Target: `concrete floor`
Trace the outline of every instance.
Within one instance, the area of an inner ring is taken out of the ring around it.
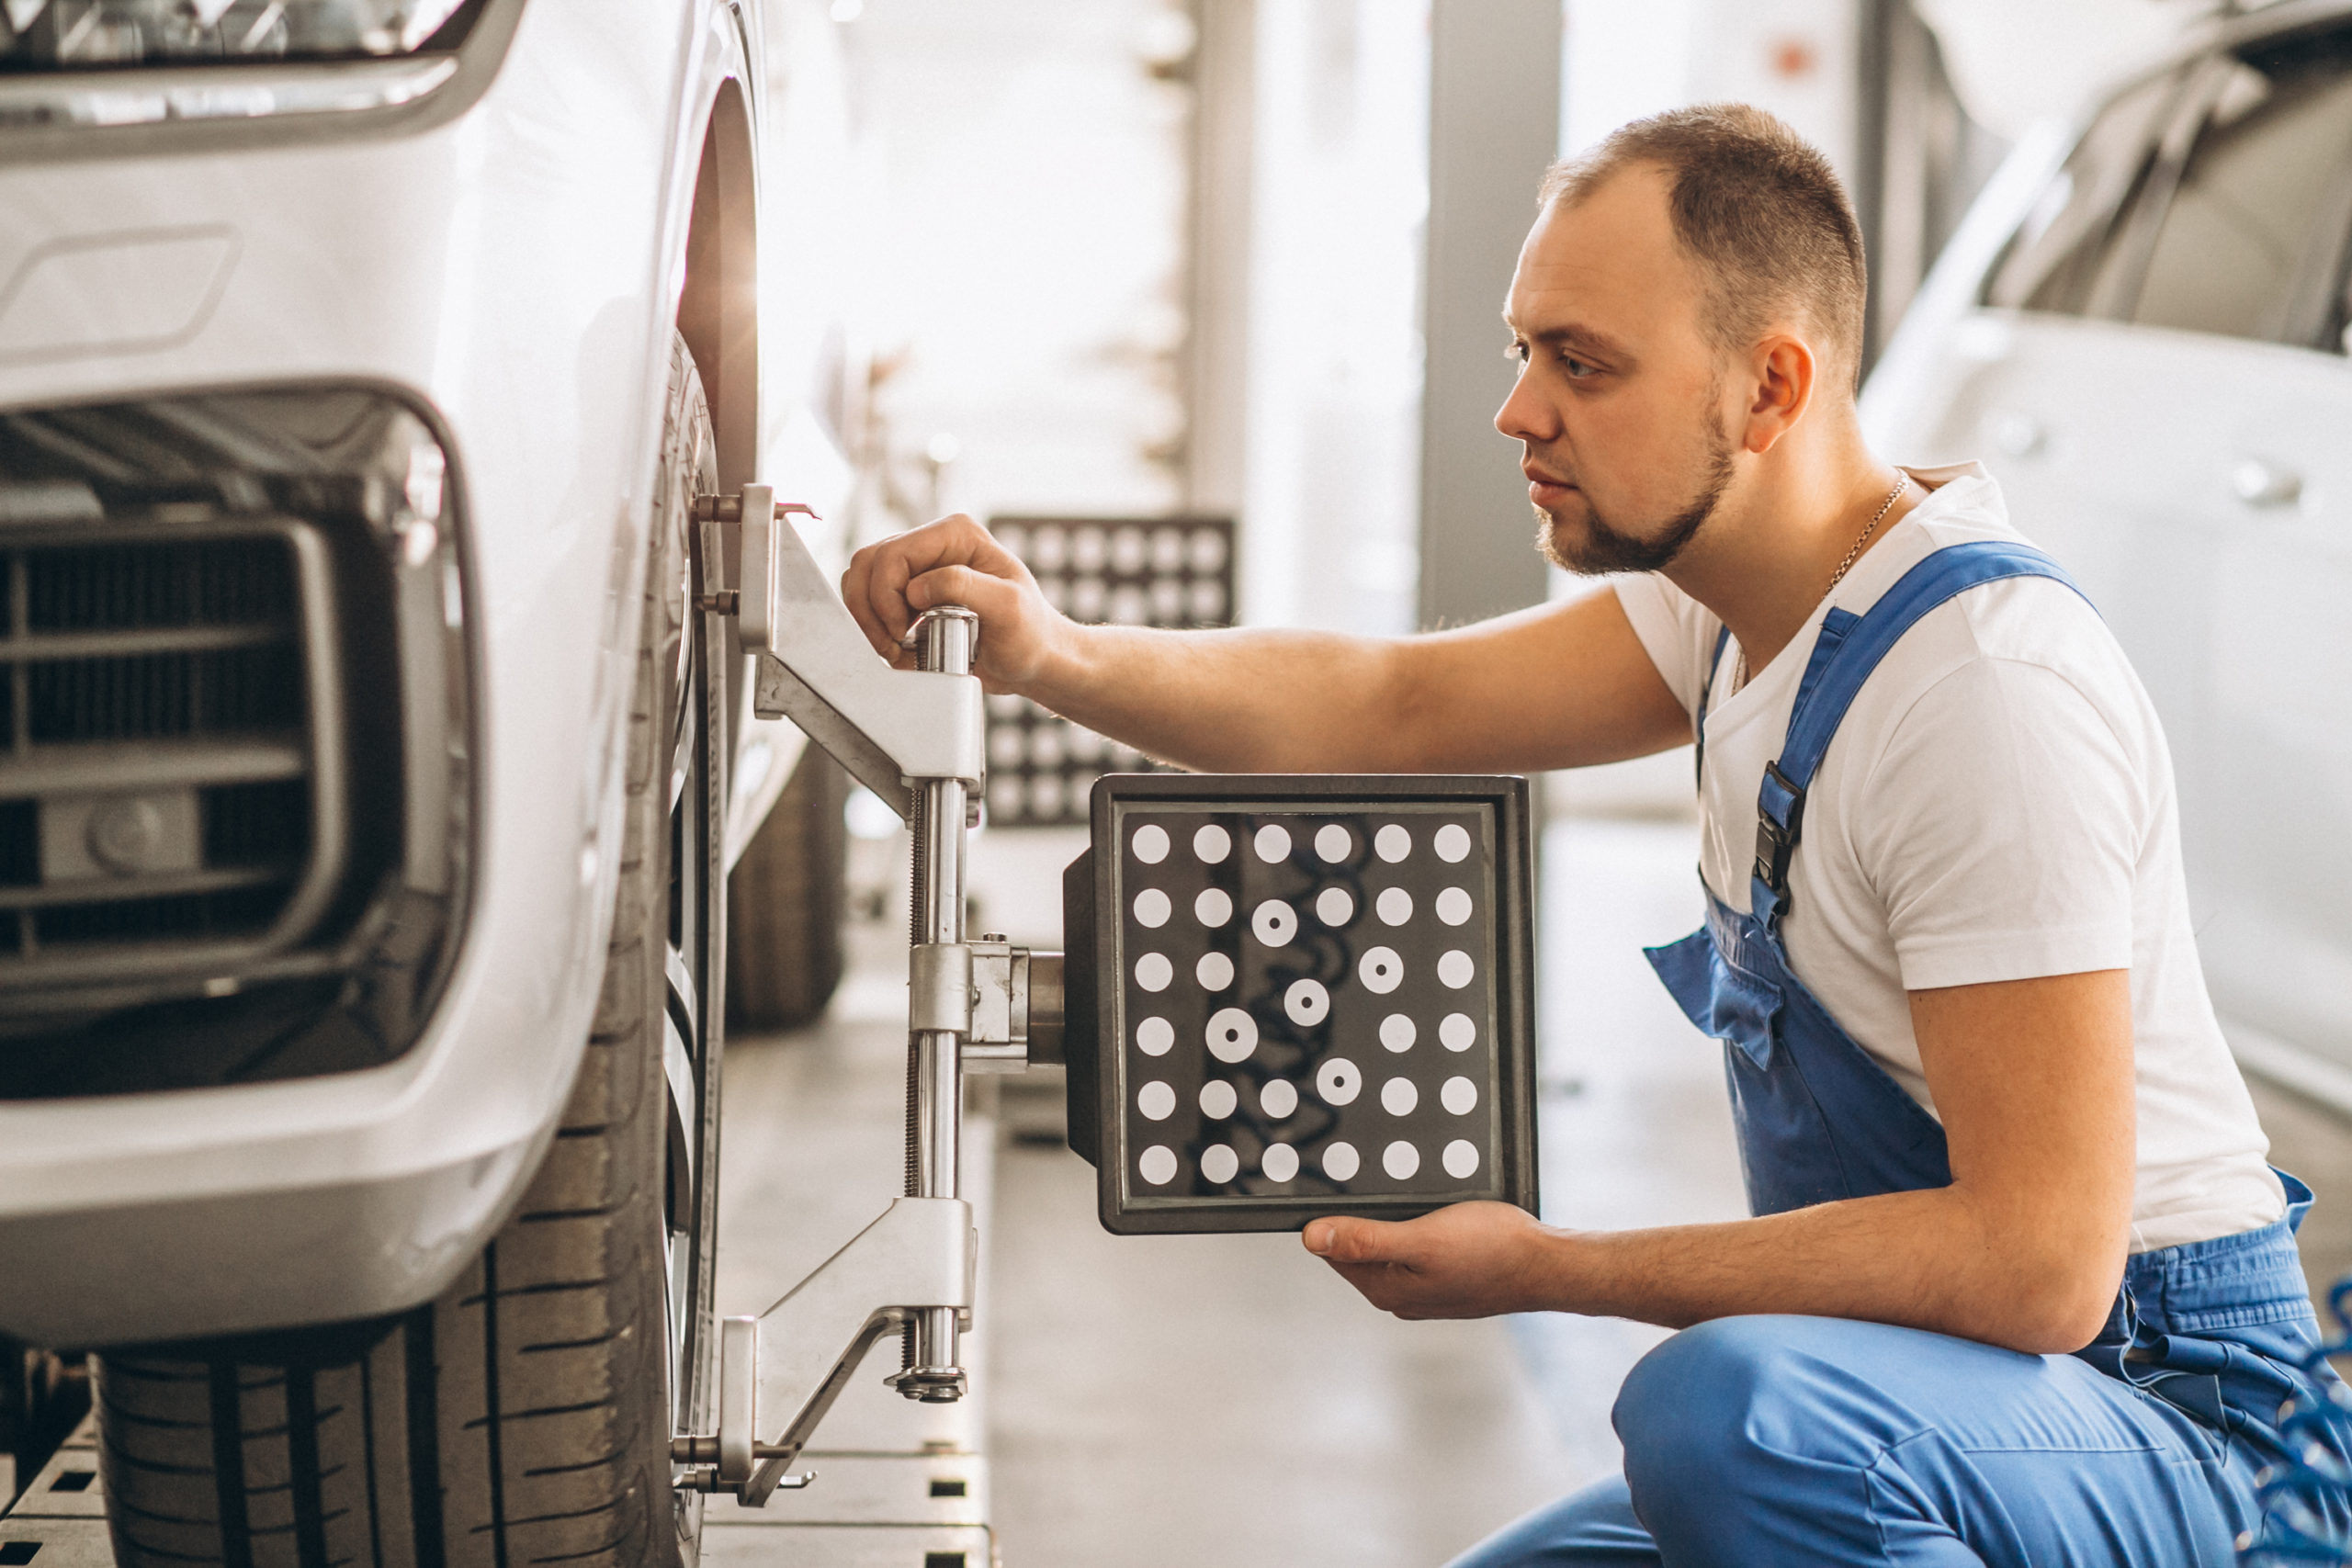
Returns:
[[[967,1171],[990,1201],[974,1402],[946,1416],[906,1406],[880,1387],[877,1357],[816,1445],[837,1453],[952,1456],[985,1447],[967,1517],[992,1523],[994,1550],[1011,1568],[1159,1568],[1170,1563],[1369,1568],[1437,1563],[1519,1513],[1614,1469],[1618,1455],[1606,1414],[1622,1374],[1663,1332],[1621,1322],[1555,1316],[1464,1324],[1403,1324],[1374,1312],[1286,1235],[1114,1238],[1095,1223],[1093,1170],[1059,1145],[1058,1080],[1043,1072],[979,1088]],[[1689,930],[1697,900],[1688,821],[1566,818],[1548,830],[1542,870],[1543,1175],[1545,1217],[1569,1225],[1622,1226],[1737,1217],[1744,1210],[1718,1057],[1667,1001],[1638,950]],[[858,932],[860,960],[826,1024],[801,1034],[730,1044],[721,1309],[755,1313],[880,1208],[897,1189],[903,959],[892,897]],[[2256,1086],[2277,1160],[2324,1193],[2303,1236],[2315,1280],[2352,1269],[2352,1135],[2335,1114]],[[1080,832],[986,834],[974,855],[975,927],[1058,948],[1058,871],[1084,844]],[[881,890],[896,878],[884,845],[864,844],[858,874]],[[783,1561],[770,1553],[720,1551],[720,1561]]]

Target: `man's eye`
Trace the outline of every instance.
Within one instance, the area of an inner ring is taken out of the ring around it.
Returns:
[[[1506,356],[1515,364],[1523,367],[1529,361],[1530,354],[1529,346],[1523,340],[1512,344],[1506,349]]]
[[[1598,373],[1598,367],[1571,355],[1562,355],[1562,363],[1566,374],[1571,379],[1580,379]]]

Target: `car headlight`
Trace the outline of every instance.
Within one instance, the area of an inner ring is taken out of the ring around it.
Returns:
[[[0,134],[53,132],[71,135],[85,128],[157,126],[174,122],[225,124],[325,114],[427,112],[426,106],[470,96],[460,77],[485,84],[511,34],[519,0],[0,0]]]
[[[481,6],[464,0],[17,0],[0,6],[0,71],[56,70],[300,60],[385,58],[455,48]]]

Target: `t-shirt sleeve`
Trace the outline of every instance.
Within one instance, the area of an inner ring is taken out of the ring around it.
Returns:
[[[2095,704],[2065,675],[2041,664],[1987,657],[1966,662],[1929,688],[1898,723],[1860,795],[1852,821],[1859,861],[1882,899],[1906,990],[2130,967],[2133,958],[2133,889],[2149,807],[2130,750]]]
[[[1719,622],[1697,602],[1656,574],[1634,574],[1618,577],[1611,584],[1640,642],[1686,713],[1695,713],[1707,657],[1711,654]]]

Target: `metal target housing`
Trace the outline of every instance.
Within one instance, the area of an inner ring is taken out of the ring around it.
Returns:
[[[1100,1219],[1117,1235],[1296,1229],[1318,1214],[1351,1213],[1396,1220],[1476,1198],[1536,1208],[1531,849],[1526,781],[1497,776],[1108,774],[1091,791],[1092,847],[1065,874],[1070,1145],[1098,1167]]]

